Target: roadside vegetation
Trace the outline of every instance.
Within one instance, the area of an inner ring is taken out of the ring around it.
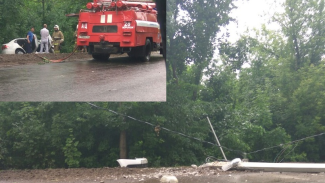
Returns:
[[[121,103],[94,102],[97,107],[85,102],[36,102],[0,103],[0,167],[7,169],[78,167],[92,167],[117,166],[116,159],[125,158],[146,157],[149,161],[149,166],[178,166],[204,163],[206,157],[213,156],[218,159],[223,159],[219,147],[201,141],[216,143],[206,118],[209,117],[222,145],[228,159],[237,158],[247,158],[251,161],[288,162],[325,162],[325,156],[325,115],[325,77],[323,56],[325,52],[324,0],[288,0],[283,4],[285,11],[281,14],[276,14],[271,21],[277,21],[283,28],[279,31],[267,30],[264,25],[258,30],[251,30],[234,43],[227,42],[227,34],[217,39],[216,36],[222,27],[233,21],[229,14],[234,8],[233,4],[235,0],[202,0],[192,1],[167,0],[167,102]],[[59,24],[62,30],[68,34],[75,30],[76,20],[64,17],[65,13],[76,12],[78,8],[72,5],[84,6],[87,2],[65,1],[47,1],[54,3],[50,8],[58,8],[62,13],[49,15],[42,21],[41,11],[32,12],[30,16],[40,27],[44,21],[50,25]],[[23,34],[28,30],[27,10],[12,9],[14,18],[2,12],[0,24],[0,41],[8,38],[7,34],[13,37]],[[41,5],[40,1],[17,1],[13,0],[9,2],[24,5]],[[20,26],[10,27],[13,20],[23,20]],[[218,58],[213,57],[215,50],[219,52]],[[300,141],[294,140],[320,134]],[[184,15],[180,14],[179,8],[188,13]],[[55,15],[61,24],[54,22]],[[11,8],[8,4],[5,9],[7,12]]]
[[[47,24],[51,35],[54,31],[54,25],[59,25],[61,31],[63,32],[65,40],[62,46],[61,52],[72,52],[75,42],[74,34],[78,21],[78,17],[67,17],[66,14],[75,13],[79,13],[80,9],[86,9],[86,5],[89,0],[72,0],[74,1],[66,0],[0,0],[0,45],[8,42],[15,38],[21,38],[26,37],[27,33],[30,29],[31,25],[35,27],[35,33],[39,39],[40,37],[40,31],[43,27],[43,24]]]

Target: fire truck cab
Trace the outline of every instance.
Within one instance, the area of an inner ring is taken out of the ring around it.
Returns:
[[[157,12],[155,9],[156,4],[151,0],[92,0],[94,1],[87,4],[87,10],[81,10],[79,14],[79,18],[77,36],[77,46],[88,46],[88,53],[92,55],[94,59],[108,59],[111,54],[127,53],[131,58],[139,58],[144,61],[149,61],[150,59],[151,51],[159,51],[162,55],[162,40],[160,30],[160,26],[157,21]]]

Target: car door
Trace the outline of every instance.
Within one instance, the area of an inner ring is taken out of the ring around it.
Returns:
[[[39,43],[36,35],[34,33],[34,38],[36,39],[33,39],[32,46],[32,52],[36,52],[37,49],[39,45]]]

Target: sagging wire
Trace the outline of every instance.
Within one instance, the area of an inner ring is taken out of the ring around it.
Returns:
[[[282,160],[278,163],[281,163],[284,159],[287,155],[288,155],[297,147],[298,143],[296,143],[296,144],[283,158],[283,159],[280,159]]]
[[[217,160],[218,159],[212,156],[210,156],[206,158],[205,162],[207,163],[212,162]]]
[[[213,156],[208,156],[205,160],[206,163],[218,161],[219,162],[225,161],[227,160],[221,159],[219,159]]]
[[[267,150],[272,149],[277,147],[281,147],[285,145],[289,145],[297,142],[303,141],[307,139],[319,136],[325,135],[325,132],[324,132],[322,133],[321,133],[314,135],[303,138],[289,142],[284,144],[280,144],[275,146],[270,146],[272,147],[265,148],[258,150],[247,153],[245,154],[251,154]]]
[[[275,164],[276,163],[281,155],[284,153],[289,146],[287,146],[281,150],[276,156],[274,159]]]
[[[297,142],[303,141],[307,139],[315,137],[324,135],[325,133],[325,132],[310,136],[306,137],[296,140],[283,144],[281,144],[265,148],[260,149],[255,151],[247,152],[249,153],[238,150],[235,150],[224,146],[220,146],[217,144],[194,137],[175,131],[169,129],[164,127],[160,127],[160,129],[166,130],[166,131],[180,135],[190,139],[192,139],[205,143],[219,147],[221,147],[228,150],[228,151],[235,152],[242,154],[245,157],[250,154],[258,153],[259,152],[269,150],[275,148],[281,147],[285,145],[289,145],[292,144],[297,143],[296,145],[288,154],[296,147],[298,143]],[[144,123],[151,126],[155,127],[157,126],[153,124],[145,121],[140,120],[130,116],[122,114],[112,110],[103,108],[89,102],[85,102],[95,108],[111,112],[117,115],[121,115],[122,116],[139,122]],[[283,153],[282,151],[281,155]],[[282,158],[281,162],[283,160]]]
[[[224,148],[230,151],[235,152],[242,153],[242,151],[232,149],[224,146],[220,146],[214,143],[207,141],[205,141],[201,139],[194,137],[192,137],[188,135],[175,131],[169,129],[164,127],[159,126],[160,130],[163,130],[183,136],[187,138],[196,140],[201,142],[204,143]],[[119,113],[115,111],[108,109],[103,108],[89,102],[85,102],[95,108],[111,112],[117,115],[119,115],[139,122],[144,123],[151,126],[155,127],[158,126],[151,123],[137,119],[133,117]]]

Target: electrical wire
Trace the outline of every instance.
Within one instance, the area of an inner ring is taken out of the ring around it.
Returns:
[[[264,151],[288,145],[302,141],[311,138],[324,135],[325,133],[325,132],[310,136],[306,137],[296,140],[282,144],[277,145],[265,148],[260,149],[255,151],[248,152],[244,152],[239,150],[235,150],[224,146],[219,146],[218,144],[207,141],[194,137],[175,131],[169,129],[164,127],[159,127],[162,129],[166,131],[180,135],[187,138],[192,139],[205,143],[219,147],[221,147],[229,151],[236,152],[241,154],[245,157],[247,156],[245,155],[253,154]],[[127,118],[155,127],[156,125],[153,124],[142,120],[140,120],[130,116],[122,114],[112,110],[103,108],[89,102],[86,102],[86,103],[95,108],[103,110],[108,111],[117,115],[120,115]],[[292,151],[294,149],[293,147]],[[290,150],[289,154],[291,152]],[[282,151],[281,155],[283,153]]]
[[[281,158],[280,164],[282,162],[285,157],[289,154],[297,147],[298,143],[296,143],[296,144],[283,158],[282,160]]]
[[[192,137],[183,133],[175,131],[169,129],[164,127],[160,127],[160,129],[162,129],[166,131],[180,135],[190,139],[196,140],[201,142],[204,143],[212,145],[219,147],[221,147],[230,151],[234,152],[243,153],[242,151],[232,149],[224,146],[220,146],[215,143],[214,143],[207,141],[194,137]],[[103,108],[89,102],[85,102],[95,108],[111,112],[117,115],[119,115],[133,120],[136,121],[147,124],[148,125],[155,127],[156,125],[153,124],[142,120],[140,120],[130,116],[122,114],[112,110]]]
[[[208,156],[205,161],[206,163],[218,161],[218,162],[225,161],[227,160],[223,159],[218,159],[213,156]]]
[[[325,132],[322,133],[310,136],[296,140],[283,144],[278,145],[269,147],[267,148],[265,148],[258,150],[247,153],[248,154],[258,153],[257,152],[268,150],[271,149],[278,147],[282,147],[283,145],[287,145],[302,141],[306,140],[307,139],[315,137],[324,135],[325,133]]]
[[[276,155],[275,159],[274,157],[274,162],[277,162],[279,157],[282,156],[280,155],[284,153],[282,152],[285,152],[288,147],[288,146],[284,148]]]

